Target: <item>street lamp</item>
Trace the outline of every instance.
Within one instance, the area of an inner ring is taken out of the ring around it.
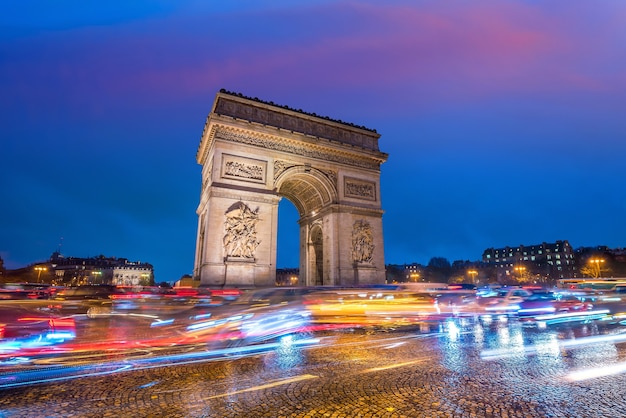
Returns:
[[[47,271],[47,268],[42,266],[37,266],[33,268],[35,269],[34,270],[38,271],[37,283],[38,282],[39,284],[40,280],[41,272],[43,271]]]
[[[93,271],[92,274],[93,275],[95,276],[94,281],[94,283],[96,283],[100,284],[100,280],[102,273],[101,271]]]
[[[603,263],[606,261],[603,259],[598,258],[594,258],[589,260],[589,263],[594,263],[591,265],[595,265],[595,270],[597,271],[597,275],[596,278],[600,278],[601,276],[601,263]]]
[[[526,267],[522,266],[517,266],[513,269],[516,270],[518,272],[519,278],[523,278],[526,270]]]
[[[467,273],[468,274],[470,275],[472,279],[472,283],[475,284],[475,277],[477,276],[478,272],[477,270],[468,270]]]

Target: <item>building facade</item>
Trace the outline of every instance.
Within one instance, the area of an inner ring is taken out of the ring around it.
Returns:
[[[66,257],[55,251],[47,264],[53,284],[75,286],[89,284],[107,284],[131,286],[154,284],[154,270],[151,264],[139,261],[130,261],[125,258],[108,257],[102,256],[84,258],[78,257]]]
[[[526,246],[495,248],[486,249],[482,256],[482,260],[485,265],[495,269],[497,281],[502,283],[513,282],[525,282],[540,283],[551,282],[564,278],[576,277],[577,270],[574,251],[567,240]]]

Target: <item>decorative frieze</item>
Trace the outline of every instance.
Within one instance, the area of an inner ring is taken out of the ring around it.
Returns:
[[[224,129],[218,129],[215,135],[216,139],[232,142],[256,146],[272,150],[293,154],[304,157],[345,164],[357,167],[378,170],[380,169],[380,161],[367,158],[360,159],[358,158],[351,158],[345,155],[325,151],[307,146],[289,142],[281,141],[268,136],[255,136],[239,131],[235,131]]]
[[[372,182],[354,178],[344,177],[344,196],[346,197],[360,199],[365,200],[376,201],[376,184]]]

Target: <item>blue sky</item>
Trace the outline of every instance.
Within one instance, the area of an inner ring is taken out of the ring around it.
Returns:
[[[236,1],[226,2],[182,1],[86,2],[64,1],[4,2],[0,7],[0,98],[1,154],[0,254],[10,269],[47,259],[61,244],[63,254],[81,257],[104,255],[153,263],[157,281],[172,281],[193,270],[201,166],[194,161],[205,119],[220,88],[378,130],[380,149],[390,155],[381,173],[386,263],[428,262],[432,257],[478,261],[486,248],[569,240],[573,246],[626,246],[626,169],[626,2],[562,0],[546,2],[516,0],[430,1]],[[285,201],[280,205],[278,267],[296,267],[299,257],[288,250],[298,238],[295,208]]]

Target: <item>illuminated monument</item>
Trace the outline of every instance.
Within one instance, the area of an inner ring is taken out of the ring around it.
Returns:
[[[212,108],[207,118],[196,158],[202,166],[202,186],[199,206],[194,275],[204,285],[212,287],[261,287],[275,285],[276,270],[278,203],[284,197],[291,201],[299,211],[300,241],[300,285],[343,285],[384,283],[385,275],[380,184],[380,167],[388,157],[378,149],[379,134],[372,130],[231,93],[222,90],[217,94]]]

